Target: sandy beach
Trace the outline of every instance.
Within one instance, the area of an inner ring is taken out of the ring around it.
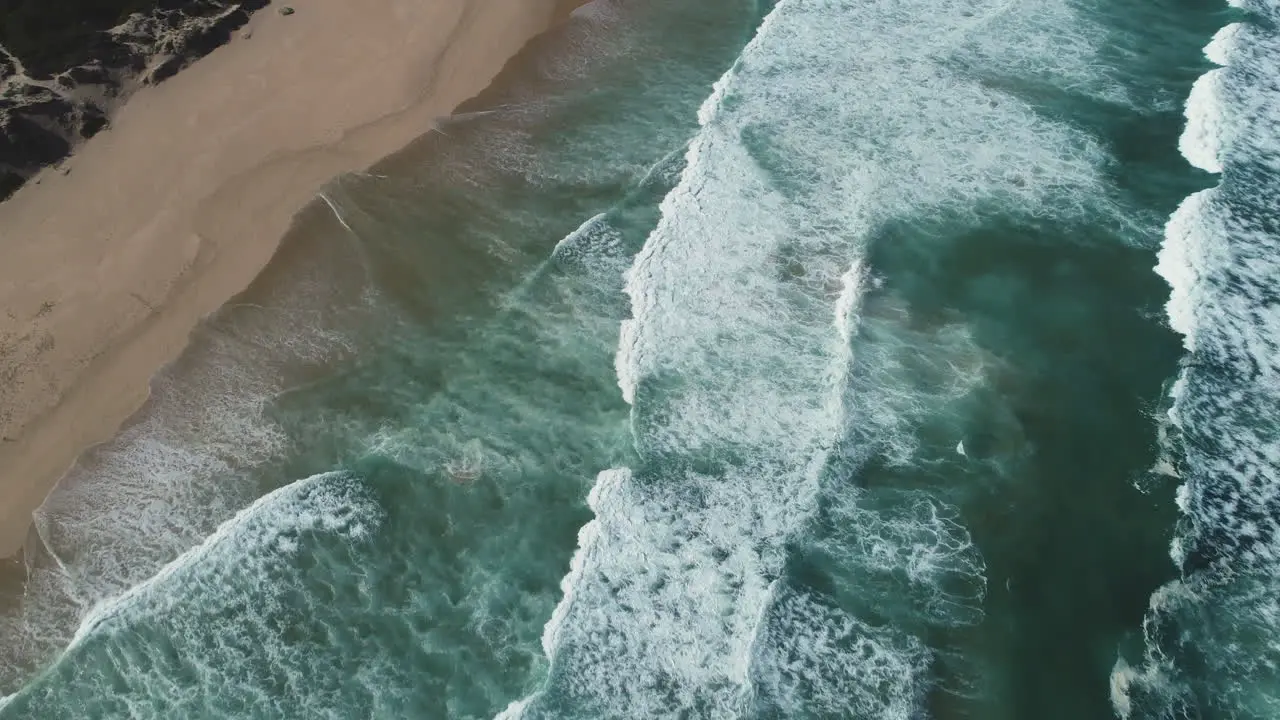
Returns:
[[[429,130],[435,120],[484,88],[524,43],[575,4],[552,0],[299,0],[292,15],[283,16],[273,7],[259,12],[234,40],[162,84],[138,91],[113,118],[110,127],[80,147],[63,167],[48,170],[0,206],[0,502],[0,558],[18,552],[28,532],[31,515],[82,451],[109,438],[146,399],[151,376],[182,351],[195,324],[247,286],[271,257],[295,214],[326,181],[341,173],[363,169]]]

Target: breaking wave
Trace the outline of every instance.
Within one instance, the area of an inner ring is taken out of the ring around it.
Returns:
[[[1280,488],[1280,431],[1274,420],[1280,412],[1280,325],[1275,284],[1280,268],[1280,89],[1273,80],[1280,75],[1280,6],[1263,0],[1233,2],[1247,18],[1222,28],[1205,48],[1205,57],[1218,66],[1197,80],[1186,104],[1186,126],[1179,147],[1191,165],[1221,176],[1217,186],[1188,196],[1169,220],[1156,271],[1169,282],[1171,293],[1167,308],[1170,325],[1183,336],[1186,352],[1168,413],[1173,458],[1166,469],[1183,480],[1176,497],[1182,518],[1170,552],[1181,577],[1153,594],[1145,621],[1146,655],[1137,666],[1118,660],[1112,679],[1112,703],[1123,718],[1225,717],[1270,718],[1280,712]]]
[[[976,621],[984,587],[981,559],[952,508],[922,499],[892,509],[860,505],[857,489],[830,499],[833,449],[848,437],[847,423],[868,417],[858,404],[877,401],[851,392],[862,297],[877,282],[864,264],[866,246],[885,222],[919,216],[972,217],[994,207],[1051,216],[1105,206],[1100,175],[1108,156],[1089,136],[1043,115],[1018,92],[1037,83],[1092,85],[1099,95],[1114,92],[1090,61],[1090,30],[1065,4],[1044,1],[1033,8],[996,3],[781,1],[703,105],[680,182],[661,204],[662,218],[626,275],[632,317],[623,323],[616,361],[619,387],[629,405],[638,462],[600,474],[588,500],[595,519],[583,527],[559,605],[545,628],[542,644],[552,666],[543,689],[510,705],[500,718],[789,715],[915,717],[930,682],[931,649],[909,632],[869,621],[788,579],[789,543],[803,539],[823,502],[857,525],[827,542],[851,544],[861,573],[875,575],[877,564],[905,562],[923,614],[942,625]]]

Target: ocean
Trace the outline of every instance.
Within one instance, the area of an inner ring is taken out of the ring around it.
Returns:
[[[1016,720],[1274,718],[1280,711],[1280,314],[1272,281],[1280,267],[1280,38],[1275,0],[1026,1],[966,0],[596,0],[521,51],[490,88],[409,147],[363,173],[336,178],[300,215],[262,276],[198,329],[181,358],[155,376],[150,401],[112,441],[88,451],[35,517],[39,545],[0,572],[0,718],[77,718],[819,718]]]

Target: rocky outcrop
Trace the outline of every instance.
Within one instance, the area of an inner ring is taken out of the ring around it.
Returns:
[[[103,8],[112,3],[98,0],[80,23],[67,16],[76,10],[47,0],[19,0],[0,10],[0,118],[0,199],[5,199],[37,172],[66,158],[76,145],[106,126],[112,109],[138,86],[161,82],[229,40],[235,31],[248,22],[251,13],[269,4],[269,0],[234,2],[227,0],[116,0],[119,8]]]

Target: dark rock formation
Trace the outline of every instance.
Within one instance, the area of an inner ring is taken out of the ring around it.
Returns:
[[[96,84],[107,84],[111,82],[111,75],[103,66],[96,61],[92,64],[73,67],[58,77],[68,77],[73,85]]]
[[[251,13],[268,5],[270,0],[75,0],[54,3],[48,0],[8,0],[0,4],[0,199],[6,198],[43,167],[62,161],[79,141],[105,128],[112,108],[135,86],[161,82],[226,42],[247,22]]]

